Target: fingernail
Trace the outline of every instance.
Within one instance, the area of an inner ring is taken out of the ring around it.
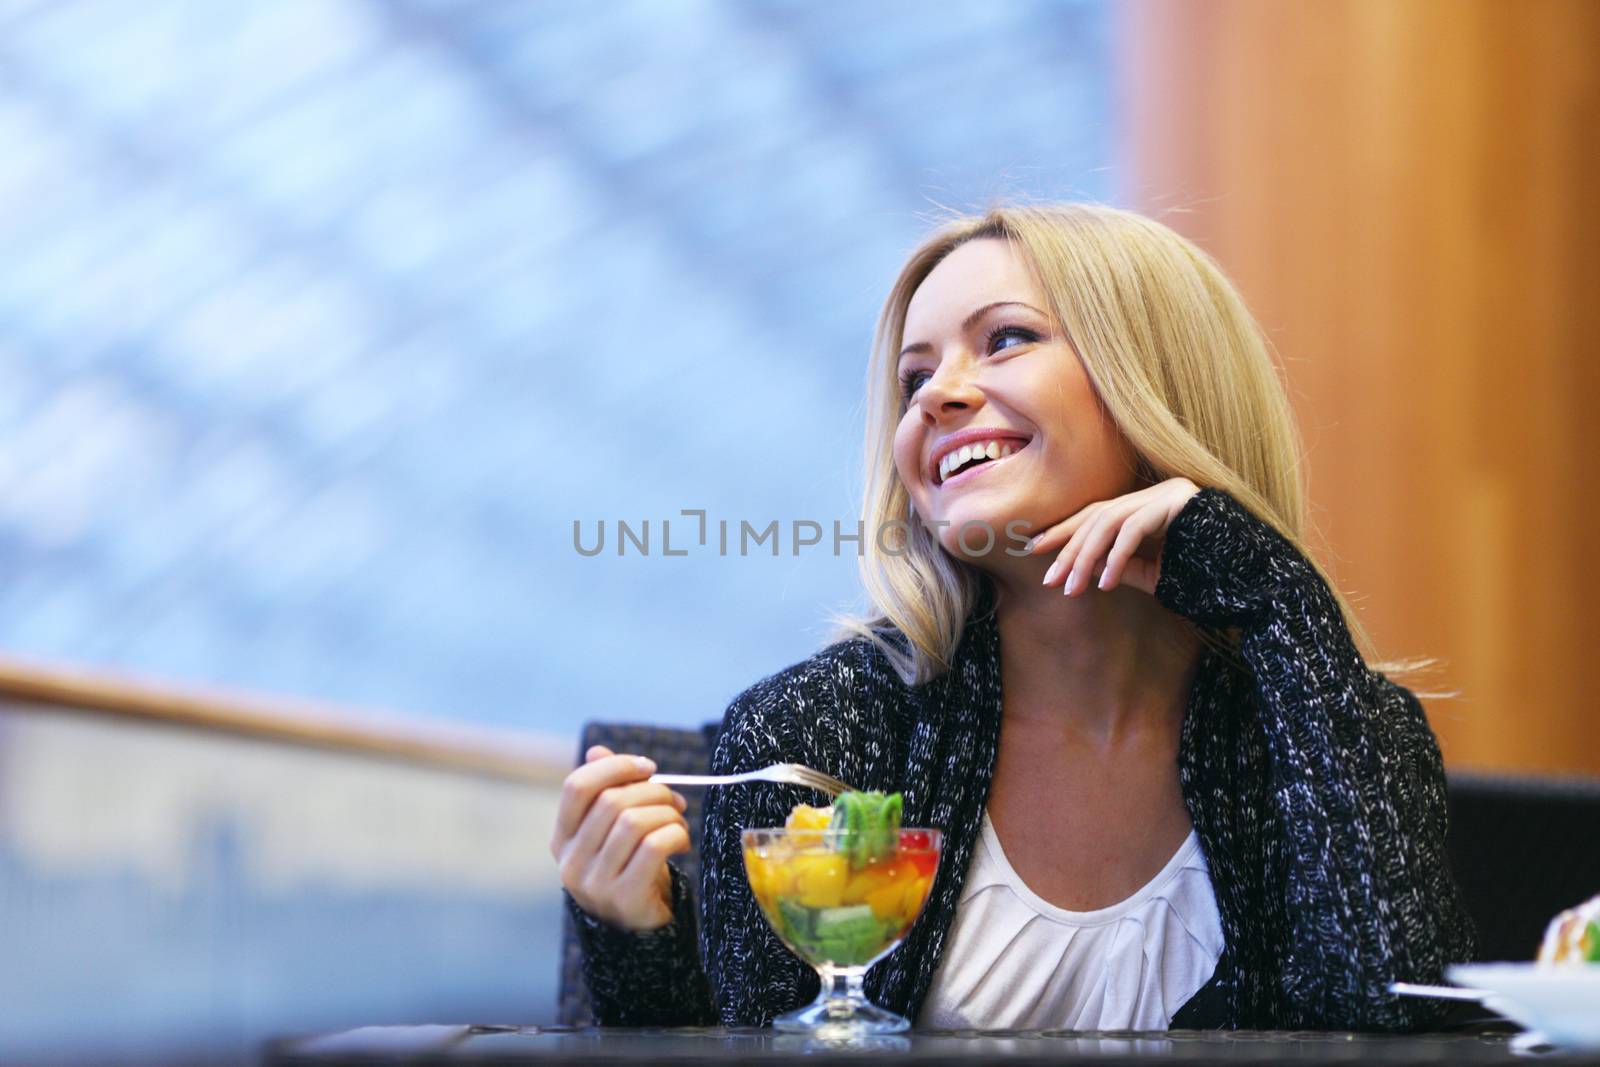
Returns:
[[[1064,589],[1064,594],[1070,596],[1076,591],[1078,580],[1077,572],[1074,570],[1068,577]]]
[[[656,765],[654,761],[646,757],[635,757],[636,764],[640,770],[648,774],[654,773],[656,769]]]
[[[1028,540],[1025,546],[1026,552],[1033,552],[1042,541],[1042,535],[1037,535]]]
[[[1042,583],[1044,585],[1049,585],[1053,579],[1057,576],[1062,565],[1062,560],[1057,560],[1046,570]]]
[[[1103,591],[1109,589],[1108,580],[1110,577],[1109,571],[1102,572],[1102,574],[1097,584],[1099,589]]]

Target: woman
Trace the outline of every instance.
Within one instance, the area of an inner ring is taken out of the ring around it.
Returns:
[[[882,313],[868,386],[866,529],[910,532],[868,539],[862,571],[876,614],[845,622],[847,638],[749,688],[730,705],[712,763],[717,774],[801,761],[866,789],[903,792],[906,825],[942,827],[946,850],[924,914],[898,950],[868,973],[868,996],[924,1026],[1123,1028],[1208,1027],[1408,1029],[1437,1020],[1438,1007],[1389,995],[1392,980],[1437,981],[1445,964],[1472,957],[1474,934],[1446,865],[1444,777],[1438,747],[1417,698],[1363,660],[1359,627],[1304,549],[1300,453],[1286,397],[1258,329],[1214,262],[1169,229],[1136,215],[1095,205],[1005,208],[945,225],[912,254]],[[792,786],[750,785],[713,790],[706,800],[700,951],[683,878],[664,861],[688,845],[679,796],[647,781],[649,763],[595,749],[569,779],[552,845],[582,938],[601,1023],[760,1025],[816,996],[816,974],[784,949],[761,916],[743,875],[739,831],[781,824],[792,805],[818,798]]]

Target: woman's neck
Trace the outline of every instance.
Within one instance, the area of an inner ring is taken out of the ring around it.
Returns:
[[[1053,731],[1057,727],[1096,747],[1108,747],[1149,730],[1176,731],[1181,722],[1200,656],[1201,640],[1189,625],[1144,591],[1124,587],[1104,593],[1093,589],[1069,599],[1058,588],[1028,587],[1025,580],[997,585],[996,619],[1002,646],[1002,685],[1006,723]]]

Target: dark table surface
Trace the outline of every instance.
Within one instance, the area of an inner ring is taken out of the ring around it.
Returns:
[[[1008,1063],[1061,1062],[1110,1059],[1118,1063],[1214,1064],[1300,1062],[1364,1064],[1515,1063],[1545,1060],[1565,1066],[1600,1065],[1600,1051],[1554,1051],[1501,1030],[1393,1037],[1317,1032],[1221,1032],[917,1031],[897,1036],[830,1041],[760,1029],[663,1029],[641,1030],[550,1027],[426,1026],[418,1027],[375,1027],[277,1041],[266,1052],[268,1064],[471,1062],[549,1063],[556,1062],[763,1063],[822,1055],[833,1061],[933,1064],[1003,1060]]]

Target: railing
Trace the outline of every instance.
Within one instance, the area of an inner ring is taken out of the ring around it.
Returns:
[[[344,752],[533,783],[557,783],[570,768],[571,748],[562,741],[531,735],[435,724],[391,715],[377,716],[334,705],[133,679],[104,672],[53,665],[0,655],[0,699],[19,709],[63,709],[119,717],[142,723],[170,725]]]

